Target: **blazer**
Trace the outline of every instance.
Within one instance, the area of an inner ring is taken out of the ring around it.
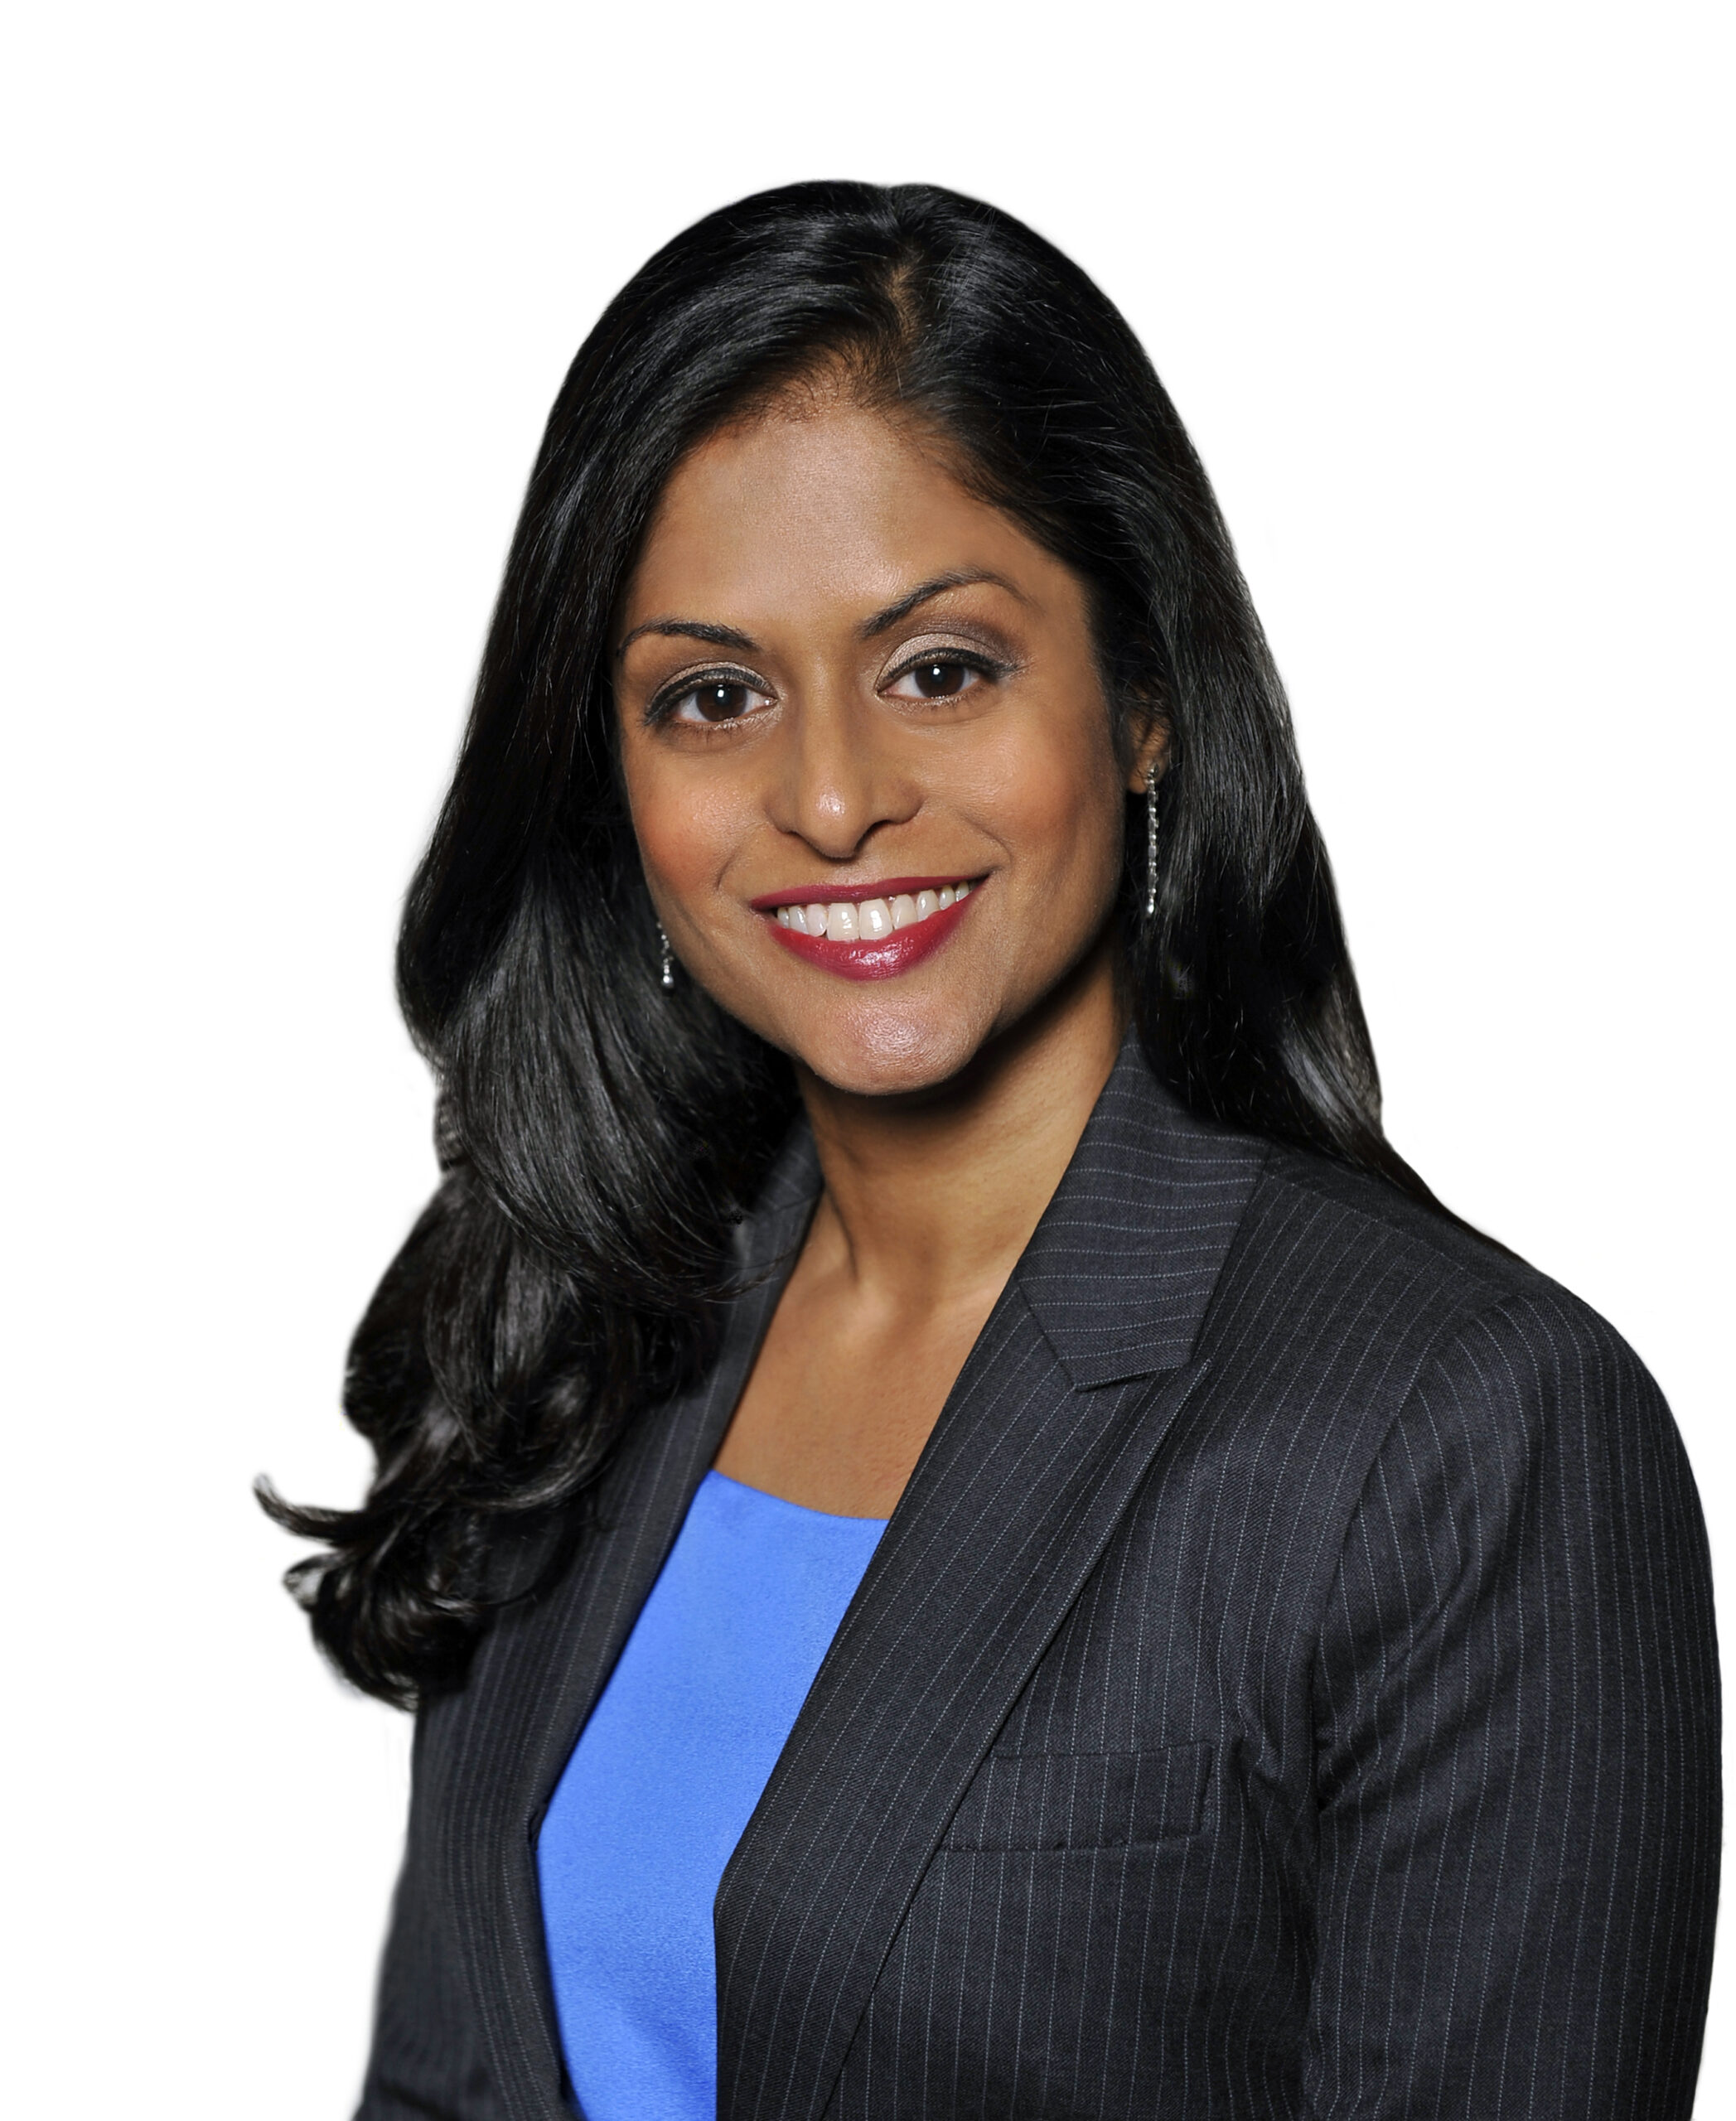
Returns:
[[[1195,1118],[1159,1088],[1129,1043],[1041,1223],[956,1382],[716,1895],[720,2115],[732,2121],[1391,2117],[1686,2116],[1706,2006],[1719,1842],[1717,1672],[1707,1547],[1694,1486],[1671,1415],[1639,1362],[1607,1324],[1540,1274],[1366,1176]],[[798,1134],[741,1237],[758,1281],[736,1302],[712,1374],[633,1428],[604,1476],[597,1520],[556,1587],[494,1625],[462,1690],[427,1703],[418,1718],[407,1853],[384,1964],[361,2121],[561,2121],[571,2115],[545,1962],[533,1849],[544,1806],[718,1447],[819,1191],[812,1144]]]

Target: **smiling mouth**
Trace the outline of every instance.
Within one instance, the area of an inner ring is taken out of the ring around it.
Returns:
[[[752,902],[776,940],[805,961],[844,977],[863,980],[895,976],[931,954],[955,929],[981,879],[899,878],[858,887],[846,895],[773,892]]]

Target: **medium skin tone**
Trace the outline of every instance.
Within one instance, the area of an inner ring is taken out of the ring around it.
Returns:
[[[1113,933],[1126,795],[1164,756],[1156,725],[1131,762],[1116,757],[1081,582],[1004,515],[970,495],[923,436],[823,387],[709,439],[679,466],[665,490],[617,617],[616,689],[625,785],[651,897],[683,968],[732,1013],[791,1056],[818,1145],[824,1191],[716,1464],[725,1476],[816,1510],[858,1517],[890,1515],[966,1355],[1059,1181],[1113,1064],[1126,1022]],[[833,905],[871,901],[887,882],[972,887],[928,950],[887,977],[849,977],[828,964],[852,953],[781,935],[773,901]]]

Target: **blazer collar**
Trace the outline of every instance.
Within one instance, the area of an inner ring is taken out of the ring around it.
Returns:
[[[717,1899],[720,2114],[730,2121],[814,2121],[824,2109],[873,1988],[921,1878],[972,1777],[1097,1563],[1202,1371],[1191,1355],[1224,1259],[1266,1154],[1265,1145],[1197,1121],[1158,1088],[1131,1040],[1122,1053],[1061,1184],[960,1375],[724,1877]]]
[[[1088,1389],[1177,1368],[1189,1359],[1227,1251],[1268,1151],[1265,1143],[1194,1116],[1153,1077],[1134,1032],[1129,1032],[1061,1181],[1016,1270],[1016,1279],[1073,1385]]]

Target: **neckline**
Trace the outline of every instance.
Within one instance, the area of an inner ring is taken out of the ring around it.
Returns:
[[[731,1478],[713,1467],[708,1468],[702,1485],[714,1482],[752,1499],[757,1504],[829,1524],[884,1528],[889,1519],[824,1512]]]

